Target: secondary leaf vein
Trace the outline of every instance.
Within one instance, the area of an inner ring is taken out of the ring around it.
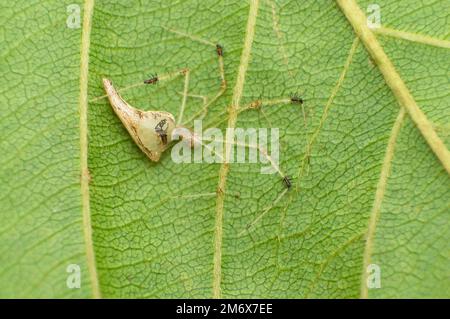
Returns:
[[[403,122],[406,114],[405,108],[401,108],[393,127],[391,133],[388,143],[381,171],[380,178],[378,182],[373,205],[369,220],[363,257],[363,269],[362,271],[360,297],[363,298],[368,298],[368,288],[366,283],[367,277],[367,273],[366,271],[367,267],[371,262],[371,258],[375,236],[375,231],[380,214],[381,206],[384,196],[390,171],[396,142]]]
[[[231,143],[233,136],[227,133],[226,138],[226,159],[221,165],[219,173],[219,178],[217,191],[215,228],[214,241],[214,255],[213,278],[213,298],[221,298],[221,266],[222,254],[223,220],[224,201],[225,193],[226,180],[229,170],[229,165],[228,161],[230,154],[232,144]],[[247,71],[254,37],[259,4],[259,0],[251,0],[250,6],[243,49],[241,55],[236,82],[233,92],[232,101],[229,110],[228,128],[234,128],[237,120],[239,106],[242,96],[246,73]]]
[[[435,38],[425,35],[398,30],[385,27],[381,27],[379,28],[373,29],[374,32],[381,35],[388,36],[414,42],[428,45],[450,49],[450,41]]]
[[[406,109],[409,115],[434,153],[448,173],[450,175],[450,152],[437,134],[432,124],[417,104],[410,92],[387,55],[378,41],[375,35],[367,25],[367,20],[365,15],[354,0],[336,0],[338,4],[352,26],[355,32],[364,44],[367,50],[379,68],[387,84],[390,88],[400,105]]]
[[[89,271],[93,297],[97,299],[101,297],[97,273],[93,243],[92,238],[92,230],[90,209],[89,186],[88,153],[88,130],[87,121],[88,99],[88,75],[89,59],[90,37],[94,4],[94,0],[85,0],[82,33],[80,61],[80,89],[79,102],[80,124],[80,158],[81,180],[82,209],[84,237],[86,253],[87,265]]]

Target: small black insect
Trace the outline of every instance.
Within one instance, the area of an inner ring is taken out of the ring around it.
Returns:
[[[223,47],[219,44],[217,44],[216,47],[216,51],[218,55],[219,56],[223,56]]]
[[[292,185],[292,181],[290,177],[289,176],[285,176],[283,179],[283,182],[287,189],[290,189]]]
[[[158,80],[158,75],[156,74],[152,75],[151,76],[149,79],[145,80],[144,81],[145,84],[155,84],[157,83],[159,79]]]
[[[299,96],[296,94],[291,94],[290,97],[292,103],[303,104],[304,102],[303,98]]]
[[[166,119],[162,119],[155,127],[155,130],[157,134],[158,134],[162,141],[165,146],[167,143],[167,135],[166,130],[168,129],[163,127],[166,125],[167,121]]]

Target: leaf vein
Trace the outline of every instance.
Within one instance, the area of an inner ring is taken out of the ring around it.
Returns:
[[[92,19],[94,7],[94,0],[85,0],[82,33],[80,61],[80,91],[79,102],[80,124],[80,152],[81,188],[82,208],[84,236],[87,264],[89,271],[93,297],[96,298],[101,298],[100,290],[95,261],[95,256],[92,238],[92,232],[90,206],[89,191],[89,179],[90,181],[88,166],[88,126],[87,122],[88,100],[88,76],[89,58],[90,36],[92,23]]]
[[[231,149],[231,135],[227,133],[226,154],[225,161],[221,165],[219,173],[219,177],[217,193],[216,208],[216,216],[214,236],[214,250],[213,283],[213,298],[221,298],[221,280],[222,276],[221,269],[223,225],[223,216],[225,192],[226,181],[229,170],[229,165],[228,160]],[[228,128],[234,128],[237,120],[239,105],[241,99],[247,70],[254,37],[259,4],[259,0],[251,0],[245,37],[244,46],[241,54],[241,58],[238,70],[237,78],[233,93],[231,106],[229,110]]]

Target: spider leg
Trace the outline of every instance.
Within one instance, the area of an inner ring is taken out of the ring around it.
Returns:
[[[202,100],[203,104],[209,103],[208,102],[208,97],[203,95],[197,94],[188,93],[187,96],[188,97],[192,98],[196,98]],[[185,93],[181,92],[177,92],[178,94],[182,95]]]
[[[238,115],[244,112],[252,110],[256,110],[261,112],[271,126],[271,122],[270,121],[263,110],[263,107],[268,106],[272,106],[272,107],[285,105],[290,104],[295,104],[295,102],[292,102],[290,98],[280,98],[276,99],[258,99],[243,105],[243,106],[238,108]],[[221,124],[227,121],[226,116],[227,112],[224,112],[218,115],[222,118],[218,121],[214,122],[212,126],[217,127]]]
[[[195,139],[195,143],[191,141],[191,145],[198,145],[200,144],[207,149],[212,153],[212,149],[208,145],[203,142],[207,141],[211,141],[220,143],[224,144],[228,144],[251,148],[258,150],[260,154],[266,158],[272,167],[280,176],[282,180],[286,187],[277,197],[273,203],[269,206],[265,208],[251,223],[247,224],[246,228],[241,231],[237,236],[240,236],[247,231],[250,231],[272,208],[276,206],[289,190],[291,187],[291,180],[289,176],[283,173],[279,166],[272,158],[268,153],[266,149],[257,145],[249,143],[243,143],[236,141],[230,141],[213,138],[213,139],[198,138],[191,134],[190,138]],[[227,155],[223,156],[223,155],[219,153],[214,153],[219,157],[221,161],[227,161]]]
[[[207,146],[202,142],[205,141],[212,141],[222,143],[226,145],[228,144],[251,148],[256,150],[260,152],[258,153],[263,156],[270,164],[274,170],[278,173],[283,180],[288,176],[284,174],[277,163],[276,162],[268,153],[266,149],[256,144],[246,143],[231,140],[231,141],[224,140],[218,139],[213,139],[209,140],[202,138],[202,140],[195,141],[200,143],[204,146]],[[227,156],[224,157],[220,155],[221,159],[225,161]]]
[[[179,125],[182,121],[184,111],[186,104],[188,94],[189,80],[190,76],[189,78],[190,73],[189,70],[186,70],[185,75],[184,87],[183,92],[182,101],[179,112],[178,118],[176,124]]]
[[[227,86],[225,78],[223,59],[223,58],[222,54],[218,56],[219,62],[219,71],[220,73],[221,83],[219,91],[210,99],[206,99],[207,101],[202,106],[201,110],[196,113],[185,122],[184,124],[189,123],[196,119],[200,116],[204,117],[207,113],[210,106],[223,95],[226,90]]]
[[[273,203],[269,206],[264,209],[252,222],[246,225],[246,228],[241,231],[238,235],[239,236],[240,236],[247,231],[251,231],[249,230],[254,227],[274,206],[276,206],[283,196],[287,193],[288,189],[286,189],[281,193],[280,193]]]
[[[160,75],[155,74],[150,76],[148,79],[131,84],[128,85],[117,89],[117,93],[122,93],[133,88],[139,87],[147,85],[151,85],[156,84],[162,81],[170,81],[182,75],[186,75],[186,73],[189,73],[189,69],[185,68],[172,72]],[[103,99],[109,97],[106,94],[92,98],[89,102],[92,102]]]
[[[202,105],[206,105],[208,102],[208,97],[203,95],[195,94],[187,94],[187,97],[201,99],[202,101]],[[203,107],[202,112],[203,110],[202,114],[198,117],[196,119],[202,120],[206,115],[207,113],[205,109]],[[182,95],[185,93],[183,92],[178,92],[178,94]]]
[[[204,117],[207,113],[210,106],[219,98],[223,95],[226,90],[227,86],[225,75],[224,67],[223,48],[221,45],[213,43],[207,40],[201,38],[197,36],[193,35],[171,28],[166,27],[162,27],[167,31],[173,33],[182,37],[188,38],[195,42],[197,42],[211,47],[215,49],[218,59],[218,66],[220,78],[221,82],[219,91],[211,98],[207,98],[202,106],[201,110],[188,119],[187,121],[183,122],[182,119],[179,119],[179,124],[182,123],[184,125],[191,122],[200,116]]]

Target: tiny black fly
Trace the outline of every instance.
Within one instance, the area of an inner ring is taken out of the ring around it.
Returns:
[[[288,176],[286,176],[283,178],[283,182],[286,188],[289,189],[291,188],[292,184],[292,179]]]
[[[166,119],[162,119],[155,127],[155,130],[158,135],[161,139],[164,145],[168,144],[167,143],[167,135],[166,130],[168,129],[163,127],[166,125],[167,121]]]
[[[296,94],[291,94],[290,99],[292,103],[303,104],[304,102],[303,98]]]
[[[159,79],[157,74],[153,74],[155,75],[151,75],[151,77],[149,79],[145,80],[144,81],[145,84],[155,84],[157,83]]]
[[[217,44],[216,47],[216,51],[218,55],[219,56],[223,56],[223,47],[219,44]]]

